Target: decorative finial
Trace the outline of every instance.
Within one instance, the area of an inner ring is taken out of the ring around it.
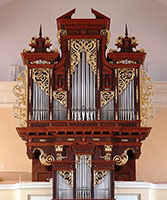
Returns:
[[[40,24],[39,37],[42,38],[42,25]]]
[[[127,22],[125,25],[125,38],[128,38],[128,33]]]

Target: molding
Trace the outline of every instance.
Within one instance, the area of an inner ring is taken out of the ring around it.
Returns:
[[[154,81],[152,82],[154,87],[155,91],[153,98],[153,102],[155,106],[156,107],[165,108],[163,107],[167,108],[167,81]]]
[[[129,181],[124,182],[122,181],[116,181],[115,184],[115,188],[118,189],[144,189],[161,190],[167,190],[167,184],[165,183],[159,184],[155,184],[147,182],[143,182],[133,181],[129,182]],[[52,182],[20,182],[22,183],[10,184],[0,184],[0,190],[12,190],[29,189],[52,189]]]
[[[157,184],[146,182],[130,181],[132,182],[128,181],[125,182],[121,181],[116,181],[115,184],[116,189],[147,189],[162,190],[167,190],[167,183],[163,183]]]
[[[8,184],[0,184],[0,190],[13,190],[28,189],[51,189],[52,187],[52,183],[50,182],[21,182],[23,183]]]

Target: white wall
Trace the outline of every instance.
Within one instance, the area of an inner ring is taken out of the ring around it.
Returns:
[[[127,21],[129,29],[129,35],[133,35],[136,36],[140,44],[139,48],[144,48],[147,53],[146,64],[149,68],[149,72],[153,80],[163,81],[167,80],[167,71],[165,59],[167,55],[167,25],[166,21],[167,17],[167,7],[155,0],[116,0],[90,0],[40,0],[15,0],[9,4],[0,8],[0,58],[1,56],[0,65],[0,80],[10,80],[10,73],[11,65],[22,65],[20,54],[24,48],[28,48],[28,44],[32,36],[38,35],[39,25],[41,22],[43,25],[43,29],[44,35],[49,35],[53,43],[54,48],[57,47],[56,36],[57,28],[55,22],[56,18],[74,8],[78,9],[73,17],[82,17],[86,18],[91,17],[95,17],[90,13],[90,9],[94,8],[112,19],[111,26],[111,35],[112,37],[110,45],[113,48],[117,36],[124,35],[124,26]]]

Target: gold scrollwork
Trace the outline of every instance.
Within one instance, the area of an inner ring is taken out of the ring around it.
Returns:
[[[104,159],[106,161],[110,161],[111,157],[111,153],[106,153],[104,156],[100,156],[100,158]]]
[[[61,102],[59,103],[65,107],[67,106],[67,91],[62,90],[60,91],[54,91],[53,94],[54,99],[58,101],[59,102]]]
[[[109,171],[107,170],[97,170],[99,171],[95,170],[94,171],[94,186],[96,186],[101,183],[103,182],[101,181],[103,181],[105,176],[107,175]]]
[[[57,161],[61,161],[66,158],[68,157],[66,156],[62,156],[62,154],[61,153],[57,153],[56,155],[56,159]]]
[[[154,88],[151,82],[151,80],[148,74],[141,68],[140,69],[140,112],[141,126],[148,126],[150,125],[150,121],[154,114],[154,109],[153,102],[152,98],[154,93]]]
[[[71,170],[68,171],[64,170],[58,170],[59,174],[64,178],[64,180],[68,185],[73,186],[73,171]]]
[[[33,71],[32,78],[34,81],[34,82],[38,84],[38,85],[41,89],[42,90],[46,93],[45,94],[49,95],[49,69],[45,68],[46,69],[40,68],[34,68]]]
[[[116,165],[121,166],[125,165],[128,161],[129,158],[127,154],[128,151],[131,150],[135,153],[134,149],[130,148],[126,148],[128,149],[125,149],[123,153],[122,152],[121,156],[119,155],[115,155],[113,159],[114,162],[115,160]]]
[[[86,159],[86,163],[90,168],[92,165],[92,160],[91,155],[87,154],[85,155],[79,154],[75,156],[75,166],[77,169],[80,164],[83,157],[84,158]]]
[[[67,35],[67,31],[63,29],[60,29],[57,33],[57,38],[59,46],[61,45],[61,36],[66,36]]]
[[[19,74],[16,81],[18,82],[16,84],[13,88],[13,92],[16,98],[16,101],[13,107],[13,110],[15,118],[18,120],[19,126],[23,127],[26,126],[27,114],[27,82],[27,70],[25,70]]]
[[[108,46],[110,42],[111,34],[109,30],[105,29],[104,29],[100,31],[100,34],[103,36],[107,36],[107,41],[106,46]]]
[[[48,155],[43,151],[44,150],[40,148],[36,148],[33,150],[33,154],[37,149],[38,151],[39,149],[40,153],[39,159],[41,163],[42,164],[46,166],[50,166],[51,164],[51,162],[55,161],[55,159],[52,155]]]
[[[96,75],[96,59],[97,61],[96,54],[96,49],[97,51],[96,43],[96,39],[77,39],[73,40],[72,38],[71,43],[71,75],[74,71],[75,73],[76,66],[79,64],[80,60],[80,53],[82,52],[86,52],[87,62],[91,65],[92,69],[92,70]]]
[[[133,80],[133,79],[135,75],[135,69],[131,68],[133,69],[127,68],[122,68],[124,69],[119,69],[118,72],[118,86],[119,92],[118,90],[119,96],[127,86],[130,81]]]
[[[105,106],[106,104],[114,98],[114,91],[102,91],[100,92],[101,100],[101,107]]]

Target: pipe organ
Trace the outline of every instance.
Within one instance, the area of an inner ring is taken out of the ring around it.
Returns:
[[[14,112],[20,123],[20,127],[16,127],[19,135],[26,143],[28,156],[32,161],[32,181],[48,181],[51,177],[53,180],[53,200],[60,199],[109,199],[114,200],[114,180],[135,181],[135,161],[141,154],[140,150],[142,142],[148,135],[151,129],[148,125],[148,113],[150,117],[153,112],[151,101],[151,95],[153,90],[148,75],[143,71],[142,67],[146,54],[144,50],[138,50],[135,37],[129,37],[126,24],[125,36],[118,37],[116,44],[117,48],[108,50],[107,49],[110,37],[110,19],[104,15],[92,9],[92,13],[95,15],[95,19],[72,19],[75,9],[67,13],[57,19],[58,31],[57,36],[60,47],[61,55],[58,50],[52,49],[50,39],[42,36],[42,27],[40,27],[39,36],[31,39],[30,50],[24,50],[22,54],[23,63],[27,66],[27,69],[19,75],[16,85],[13,90],[16,97],[16,103],[14,106]]]

